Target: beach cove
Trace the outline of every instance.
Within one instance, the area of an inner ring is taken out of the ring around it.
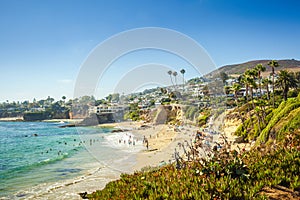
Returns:
[[[73,199],[81,199],[78,193],[90,193],[100,189],[104,188],[107,183],[113,180],[119,179],[121,173],[127,173],[131,174],[135,171],[139,171],[145,167],[157,167],[164,163],[173,162],[174,160],[173,153],[174,155],[174,149],[178,146],[178,142],[182,142],[185,140],[189,140],[193,137],[192,130],[197,128],[188,128],[179,132],[175,130],[173,126],[162,124],[164,125],[158,125],[146,124],[139,122],[120,122],[122,123],[103,124],[98,126],[103,128],[104,127],[115,128],[115,130],[125,130],[125,132],[117,131],[117,133],[121,138],[128,133],[132,133],[134,138],[137,140],[137,144],[141,144],[141,143],[145,135],[149,142],[149,146],[147,150],[145,143],[141,150],[132,154],[133,156],[129,159],[123,160],[122,164],[128,167],[121,169],[115,168],[113,169],[107,166],[99,169],[94,168],[94,172],[86,175],[63,186],[55,189],[36,198],[48,198]],[[114,140],[117,142],[118,139]]]
[[[147,166],[158,166],[161,161],[168,162],[172,159],[172,155],[175,147],[179,139],[178,134],[172,126],[164,125],[144,125],[138,122],[125,122],[117,124],[107,124],[96,127],[57,128],[62,124],[59,122],[1,122],[1,152],[1,163],[6,163],[1,165],[1,179],[2,179],[0,199],[43,199],[48,198],[71,199],[80,199],[79,192],[92,192],[100,188],[104,188],[106,183],[112,180],[118,179],[121,173],[132,173],[135,171]],[[124,144],[123,140],[130,135],[135,139],[135,145]],[[144,136],[148,138],[149,142],[148,150],[142,142]],[[118,132],[110,133],[114,129],[122,129],[126,132]],[[99,155],[90,155],[100,151],[103,153]],[[185,135],[187,139],[191,135]],[[122,139],[122,143],[118,142]]]
[[[73,130],[74,132],[67,143],[72,143],[69,154],[63,155],[61,160],[49,160],[45,159],[40,162],[49,162],[50,166],[46,165],[41,167],[35,175],[30,174],[33,169],[23,171],[27,177],[23,180],[19,178],[19,190],[11,189],[12,193],[8,192],[5,188],[0,191],[7,191],[2,193],[1,199],[49,199],[53,198],[66,199],[81,199],[79,193],[92,192],[104,188],[107,183],[111,181],[119,178],[121,173],[132,173],[140,170],[145,167],[157,167],[174,161],[174,150],[177,149],[181,154],[185,153],[179,148],[178,144],[185,141],[191,142],[195,137],[195,133],[199,128],[189,125],[180,127],[164,124],[153,125],[140,122],[127,122],[103,124],[94,127],[58,128],[62,123],[57,122],[8,122],[12,125],[19,125],[18,123],[31,126],[32,133],[28,135],[22,136],[26,139],[39,139],[43,134],[34,135],[35,126],[43,124],[54,129],[58,135],[62,135],[63,140],[55,138],[57,144],[61,143],[60,146],[69,146],[65,144],[66,138],[64,134],[56,131],[68,132]],[[57,177],[47,181],[47,173],[55,171]],[[44,152],[38,152],[39,156],[49,154],[50,152],[50,147],[44,148]],[[135,144],[128,144],[129,138],[135,139]],[[143,141],[145,137],[148,141],[148,149]],[[31,181],[34,175],[37,179],[36,183]],[[39,184],[39,178],[44,179]],[[104,149],[104,153],[98,153]],[[14,178],[12,182],[17,182]],[[48,137],[47,143],[50,141]],[[54,151],[54,146],[51,151]],[[81,141],[82,146],[79,145]],[[23,135],[25,134],[23,129]]]

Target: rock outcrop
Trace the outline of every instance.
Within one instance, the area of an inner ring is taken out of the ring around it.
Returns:
[[[157,109],[157,113],[153,121],[154,124],[165,124],[167,121],[168,114],[164,106],[162,105],[160,105]]]
[[[171,123],[179,125],[182,124],[183,120],[183,113],[180,105],[160,105],[157,109],[157,113],[153,121],[154,124],[160,124]]]

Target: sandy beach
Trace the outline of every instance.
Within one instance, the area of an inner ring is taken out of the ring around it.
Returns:
[[[22,121],[23,119],[23,117],[8,117],[6,118],[0,118],[0,121],[4,122],[8,122],[13,121],[11,122],[16,121]]]
[[[196,131],[195,128],[182,127],[181,129],[177,129],[173,126],[165,125],[157,125],[147,129],[139,131],[138,132],[146,137],[149,141],[149,150],[141,151],[137,156],[137,163],[133,170],[139,170],[147,166],[156,167],[162,162],[170,163],[174,161],[174,152],[176,147],[178,152],[180,150],[177,144],[186,140],[190,142],[195,134]]]
[[[43,122],[51,122],[49,123],[57,122],[72,123],[77,123],[82,121],[84,119],[51,119],[47,120],[43,120]]]
[[[98,126],[103,127],[111,127],[123,129],[131,131],[139,140],[144,140],[144,136],[148,141],[148,149],[146,149],[137,154],[137,162],[132,171],[138,171],[145,167],[149,166],[154,167],[158,166],[162,162],[170,163],[168,161],[174,161],[173,157],[176,146],[179,151],[178,144],[179,142],[183,142],[186,140],[190,142],[193,139],[198,128],[191,126],[185,126],[178,128],[172,125],[162,124],[156,125],[139,122],[122,122],[121,123],[103,124]]]

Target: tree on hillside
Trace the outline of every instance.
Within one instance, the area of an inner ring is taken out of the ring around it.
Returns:
[[[274,87],[275,83],[274,79],[275,73],[275,68],[278,67],[279,67],[279,65],[277,61],[273,60],[269,62],[268,65],[269,66],[272,68],[272,89],[273,95],[271,96],[273,96],[272,100],[273,104],[273,108],[275,108],[275,98]]]
[[[174,87],[173,79],[172,78],[173,72],[170,70],[167,72],[170,77],[171,82],[173,87]]]
[[[84,96],[83,96],[79,98],[79,102],[80,104],[89,105],[93,105],[94,104],[96,100],[94,96],[90,96],[86,95]]]
[[[209,90],[208,85],[205,85],[202,90],[203,94],[205,97],[209,97]]]
[[[110,94],[106,97],[105,98],[107,102],[111,103],[112,99],[112,94]]]
[[[181,69],[180,72],[182,74],[183,78],[183,92],[184,90],[185,82],[184,75],[186,71],[183,69]]]
[[[268,78],[264,78],[262,81],[262,85],[266,88],[267,94],[267,99],[270,100],[270,95],[269,97],[270,94],[269,89],[269,85],[272,84],[272,80],[271,82]]]
[[[177,77],[178,73],[175,71],[174,70],[173,74],[175,81],[175,89],[177,89]]]
[[[224,90],[226,95],[228,95],[230,92],[230,86],[224,86]]]
[[[256,70],[251,70],[251,75],[252,73],[253,77],[250,77],[249,80],[250,94],[251,98],[251,102],[253,110],[257,118],[258,122],[257,126],[258,128],[259,133],[261,133],[261,122],[265,121],[261,118],[260,114],[260,112],[259,107],[258,109],[255,102],[254,104],[254,100],[253,93],[254,89],[257,90],[257,85],[254,78],[257,72]]]
[[[250,104],[248,104],[249,102],[249,90],[251,95],[251,101],[253,98],[253,92],[251,92],[251,85],[253,85],[254,79],[253,80],[254,70],[247,69],[242,76],[240,80],[241,80],[241,83],[243,83],[246,89],[245,100],[246,98],[246,104],[248,105],[247,108],[247,110],[248,114],[251,110]],[[250,118],[250,122],[253,128],[253,125],[254,127],[251,116]],[[253,101],[252,102],[253,104]]]
[[[247,104],[248,103],[249,91],[249,87],[252,81],[252,71],[249,69],[247,69],[241,77],[240,79],[241,83],[243,83],[246,89],[245,94],[246,92],[245,96]]]
[[[241,88],[241,85],[238,83],[234,83],[232,87],[233,93],[234,91],[234,96],[237,103],[238,97],[238,93]]]
[[[163,88],[160,88],[162,94],[167,94],[167,89]]]
[[[295,73],[295,78],[297,82],[297,86],[298,84],[297,88],[300,89],[300,71],[296,72]]]
[[[66,96],[62,96],[63,103],[64,107],[65,105]]]
[[[53,97],[52,99],[49,95],[48,98],[46,100],[49,105],[53,103],[55,101]]]
[[[238,115],[242,122],[244,121],[242,117],[240,110],[239,112],[238,97],[238,92],[240,91],[241,87],[242,86],[238,83],[234,83],[232,87],[232,89],[234,93],[235,102],[238,110]]]
[[[111,97],[111,101],[113,102],[117,102],[117,104],[120,100],[120,94],[118,93],[113,93]]]
[[[40,107],[44,107],[45,103],[46,100],[39,100],[38,103],[40,106]]]
[[[250,91],[252,96],[251,97],[253,101],[253,90],[255,89],[257,92],[257,85],[255,81],[258,76],[258,72],[256,68],[254,68],[248,71],[248,76],[252,77],[251,78],[250,87],[251,91]]]
[[[220,75],[221,81],[222,79],[223,84],[225,84],[225,82],[229,77],[227,76],[229,75],[224,72],[221,72]]]
[[[287,95],[290,88],[297,88],[297,82],[295,78],[293,73],[289,72],[286,70],[281,70],[278,75],[278,78],[276,82],[276,85],[282,88],[283,92],[283,97],[286,102],[287,99]]]
[[[261,64],[257,64],[259,65],[256,65],[255,69],[257,70],[258,74],[259,85],[259,89],[260,95],[259,94],[260,98],[262,96],[261,83],[262,80],[261,73],[262,72],[266,71],[266,67]]]
[[[169,98],[172,99],[176,99],[177,97],[175,93],[175,91],[174,93],[173,91],[169,93]]]
[[[107,104],[107,103],[104,99],[100,99],[95,101],[95,106],[98,106],[103,104]]]

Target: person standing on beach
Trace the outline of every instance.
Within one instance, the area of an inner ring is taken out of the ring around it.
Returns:
[[[147,151],[149,147],[149,143],[147,139],[146,139],[145,143],[146,141],[146,145]]]

